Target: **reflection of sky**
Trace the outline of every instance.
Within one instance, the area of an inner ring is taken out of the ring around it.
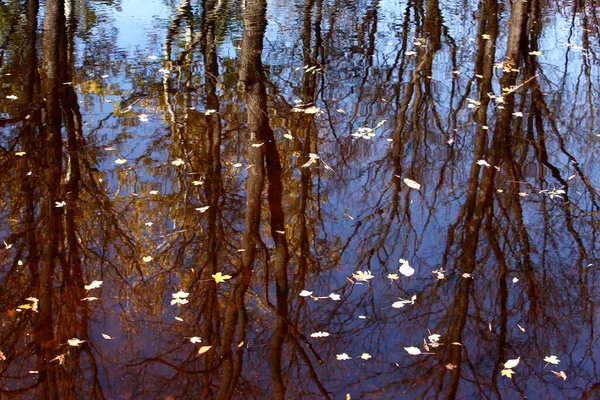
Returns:
[[[395,105],[385,104],[378,99],[375,105],[366,105],[376,94],[367,91],[383,80],[384,70],[394,58],[401,35],[399,29],[404,17],[404,4],[389,0],[379,3],[379,17],[373,66],[367,70],[365,58],[359,53],[348,50],[357,42],[348,32],[354,32],[364,13],[362,6],[340,11],[335,41],[346,53],[339,59],[332,59],[326,69],[324,95],[317,100],[320,107],[328,100],[331,109],[342,108],[346,113],[335,114],[333,124],[342,141],[354,140],[363,151],[348,167],[332,165],[339,150],[334,141],[323,140],[324,145],[319,148],[320,155],[335,170],[347,177],[346,182],[330,171],[322,171],[323,184],[327,193],[327,203],[320,205],[328,217],[321,228],[330,238],[337,235],[345,240],[359,223],[364,225],[343,256],[341,266],[331,281],[342,284],[353,270],[366,269],[366,265],[356,265],[357,254],[370,248],[366,245],[358,247],[367,234],[381,232],[389,211],[366,221],[376,207],[389,207],[389,199],[393,189],[386,186],[393,180],[387,152],[388,144],[380,134],[390,135],[393,130]],[[402,184],[398,210],[402,215],[405,206],[411,209],[410,222],[416,231],[411,231],[407,221],[397,219],[390,235],[382,245],[391,261],[386,267],[396,274],[400,257],[409,259],[417,271],[414,278],[401,280],[404,290],[412,294],[420,291],[425,282],[431,282],[431,271],[439,265],[449,224],[453,221],[464,198],[466,173],[471,161],[469,152],[474,127],[468,123],[472,111],[465,108],[459,116],[460,145],[465,145],[465,150],[457,156],[453,193],[440,191],[433,219],[425,228],[436,178],[430,175],[443,164],[447,149],[444,139],[430,142],[430,149],[440,159],[428,160],[429,171],[418,171],[423,188],[420,192],[408,189]],[[158,72],[166,27],[174,12],[159,1],[123,1],[123,10],[111,12],[114,25],[118,27],[117,46],[125,49],[134,69],[145,69],[152,72],[142,78],[159,84],[161,76]],[[270,66],[281,66],[281,71],[270,70],[269,79],[274,82],[285,101],[290,103],[297,98],[302,71],[293,71],[303,65],[300,36],[302,27],[298,24],[290,24],[290,15],[300,19],[302,4],[277,2],[269,6],[269,22],[263,59]],[[458,69],[465,75],[453,78],[447,42],[442,40],[444,47],[435,56],[432,76],[437,88],[435,101],[442,116],[449,112],[451,79],[457,79],[461,90],[472,72],[477,21],[467,17],[477,8],[477,2],[471,2],[472,9],[440,7],[445,23],[460,49]],[[114,158],[125,157],[130,160],[143,155],[157,133],[165,134],[170,125],[151,110],[159,99],[150,98],[147,105],[137,104],[131,115],[113,118],[103,131],[108,141],[124,131],[130,135],[113,157],[108,157],[103,169],[114,169]],[[562,79],[568,32],[561,29],[561,23],[550,20],[540,44],[543,55],[539,59],[545,74],[553,83]],[[385,306],[385,310],[360,310],[366,314],[370,312],[403,321],[410,308],[395,312],[388,307],[397,298],[396,287],[386,282],[385,290],[378,292],[376,307]],[[538,205],[545,198],[537,193],[540,188],[531,188],[531,197],[523,200],[526,223],[542,223]],[[373,127],[384,118],[388,121],[373,140],[350,139],[349,135],[361,126]],[[415,338],[406,337],[391,324],[378,327],[386,331],[383,337],[408,344]],[[574,247],[568,238],[564,243],[558,243],[552,257],[571,258]],[[135,86],[122,70],[118,76],[110,76],[107,80],[129,90]],[[558,202],[550,202],[546,205],[551,211],[551,222],[564,229]],[[583,58],[577,50],[570,50],[569,72],[578,73]],[[388,166],[375,180],[367,171],[376,161]],[[102,110],[92,118],[97,121],[107,116],[113,109],[113,103],[102,103]],[[157,163],[165,163],[170,156],[164,149],[151,155]],[[236,55],[232,45],[228,40],[218,51],[222,55]],[[317,116],[317,125],[327,136],[329,127],[324,116]],[[432,154],[411,153],[409,142],[404,157],[404,165],[411,158]],[[364,72],[369,76],[366,82],[367,93],[359,93],[358,88]],[[499,40],[495,61],[502,60],[504,37]],[[382,280],[380,260],[374,259],[371,269],[378,269],[377,279]],[[365,293],[369,285],[356,287],[353,299]],[[530,233],[535,242],[542,242],[541,233],[531,228]],[[574,149],[576,159],[584,160],[583,149]],[[142,113],[150,114],[147,123],[140,122],[138,116]],[[588,174],[596,173],[588,157],[590,164],[583,167]],[[383,204],[377,205],[380,193],[387,188]],[[564,169],[569,160],[560,155],[560,168]],[[412,50],[413,34],[409,33],[408,50]],[[395,362],[398,356],[387,355],[386,362]],[[550,148],[550,156],[556,164],[555,148]],[[570,38],[571,43],[580,44],[580,36]],[[160,91],[155,88],[147,95],[160,96]],[[416,60],[414,56],[409,63],[408,72],[412,69]],[[141,175],[141,179],[153,180],[152,174]],[[159,60],[148,62],[148,56],[158,56]],[[383,350],[395,341],[381,343]],[[124,96],[113,96],[112,101],[121,101]],[[355,220],[343,216],[345,209]],[[565,91],[573,91],[571,80]],[[441,135],[436,128],[428,134]],[[373,234],[371,245],[379,239]]]
[[[165,32],[164,28],[173,14],[173,10],[166,6],[162,0],[127,0],[122,2],[122,10],[119,12],[115,11],[112,13],[115,25],[119,30],[117,45],[129,51],[136,49],[141,49],[143,53],[147,51],[149,46],[152,45],[151,38],[158,37],[161,43],[164,39]],[[163,54],[152,52],[150,55],[158,56],[160,58]]]

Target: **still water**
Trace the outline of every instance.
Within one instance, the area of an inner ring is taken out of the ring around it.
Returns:
[[[600,398],[599,316],[600,152],[599,9],[595,1],[487,0],[299,0],[193,1],[147,0],[17,0],[0,3],[0,312],[0,398],[34,399],[434,399]]]

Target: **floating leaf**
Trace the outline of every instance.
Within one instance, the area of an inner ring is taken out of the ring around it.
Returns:
[[[421,350],[419,348],[412,346],[411,347],[407,347],[403,348],[409,353],[407,354],[414,355],[418,355],[422,354]]]
[[[552,370],[551,372],[557,376],[561,378],[565,381],[566,381],[567,377],[564,371],[561,371],[557,372]]]
[[[511,359],[507,360],[508,361],[504,363],[504,368],[507,369],[511,369],[515,367],[519,364],[520,360],[520,357],[519,357],[515,359]]]
[[[512,376],[515,372],[511,369],[510,368],[506,368],[501,371],[501,375],[504,376],[509,377],[507,378],[512,378]]]
[[[552,356],[546,356],[543,360],[547,363],[557,365],[561,362],[560,361],[555,355],[550,355]]]
[[[192,337],[190,339],[191,344],[192,343],[199,343],[201,342],[201,338],[196,336]]]
[[[322,113],[321,109],[315,106],[311,106],[303,110],[305,114],[318,114]]]
[[[199,347],[201,348],[199,349],[197,354],[200,355],[205,353],[213,346],[201,346],[203,347]]]
[[[320,331],[319,332],[315,332],[310,335],[311,337],[315,338],[324,337],[328,337],[330,334],[328,332],[324,332]]]
[[[405,306],[407,304],[414,304],[415,300],[416,302],[417,296],[415,295],[413,295],[411,299],[412,300],[407,300],[401,299],[398,301],[392,304],[392,307],[395,308],[401,308]]]
[[[143,262],[148,262],[152,261],[153,258],[150,256],[145,256],[142,258]]]
[[[55,207],[60,208],[65,207],[67,203],[64,201],[60,201],[62,202],[55,202]]]
[[[441,336],[440,334],[432,334],[428,336],[429,341],[432,342],[438,342]]]
[[[362,353],[360,357],[361,358],[364,360],[367,360],[373,357],[368,353]]]
[[[205,207],[200,207],[195,209],[195,210],[201,212],[199,213],[204,213],[206,211],[211,207],[209,206],[203,206]]]
[[[31,302],[31,304],[24,304],[17,307],[18,309],[22,309],[31,310],[35,312],[38,312],[38,305],[39,301],[38,299],[33,297],[28,297],[30,298],[26,298],[26,300]]]
[[[181,159],[177,159],[171,162],[171,164],[175,166],[181,166],[185,164],[185,162]]]
[[[312,291],[304,290],[302,290],[299,294],[299,296],[303,297],[307,297],[312,295],[313,293]]]
[[[15,155],[20,157],[25,155],[27,153],[23,151],[19,151],[14,153],[16,154]]]
[[[403,179],[403,180],[405,184],[409,187],[413,189],[420,190],[421,186],[420,184],[413,180],[406,178]]]
[[[94,280],[88,285],[84,286],[84,289],[87,291],[94,289],[100,288],[103,282],[103,281]]]
[[[119,159],[115,160],[115,163],[119,165],[121,165],[127,163],[127,160],[125,159]]]
[[[101,334],[104,339],[109,340],[114,340],[115,338],[116,337],[111,337],[110,335],[103,333]]]
[[[403,276],[409,277],[413,275],[415,271],[409,264],[408,261],[404,260],[405,259],[401,259],[399,260],[400,264],[399,271]]]
[[[232,278],[232,276],[230,275],[223,275],[222,272],[217,272],[217,273],[212,275],[212,276],[216,283],[220,283]]]
[[[337,360],[348,360],[352,358],[347,355],[349,354],[343,353],[341,354],[337,354],[336,357]]]
[[[367,281],[375,277],[369,272],[371,271],[357,271],[352,274],[352,275],[355,280],[360,281]]]
[[[172,294],[172,299],[170,304],[173,305],[177,304],[178,305],[183,305],[188,303],[189,302],[187,298],[190,294],[181,290],[179,292],[175,293]]]
[[[50,362],[58,361],[59,363],[59,365],[63,365],[65,360],[66,353],[62,354],[61,354],[50,360]]]
[[[81,344],[85,342],[85,340],[81,340],[77,338],[74,338],[67,340],[67,344],[74,347],[78,347]]]

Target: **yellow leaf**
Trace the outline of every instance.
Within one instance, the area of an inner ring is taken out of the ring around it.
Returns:
[[[205,353],[213,346],[202,346],[198,351],[198,355],[200,355]]]
[[[507,378],[512,378],[512,376],[514,373],[515,372],[511,369],[504,369],[501,371],[501,375],[504,376],[509,377]]]
[[[85,342],[85,340],[82,340],[77,338],[74,338],[67,340],[67,344],[74,347],[77,347],[81,344]]]
[[[231,279],[231,276],[229,275],[223,275],[222,272],[217,272],[217,273],[212,275],[212,276],[216,283],[219,283],[224,282],[229,279]]]

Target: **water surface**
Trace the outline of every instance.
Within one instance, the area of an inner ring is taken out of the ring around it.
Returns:
[[[59,399],[264,399],[366,399],[597,398],[600,387],[597,323],[600,214],[600,131],[596,126],[599,99],[598,10],[595,2],[483,1],[438,0],[350,2],[336,0],[215,2],[115,1],[26,0],[0,5],[0,186],[0,312],[0,397]]]

